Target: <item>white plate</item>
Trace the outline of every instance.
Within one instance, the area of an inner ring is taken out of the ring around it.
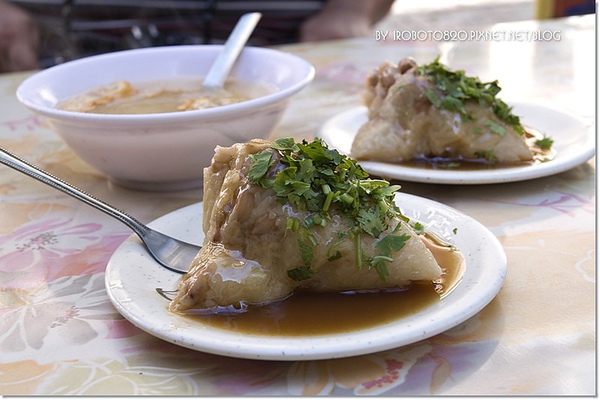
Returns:
[[[203,325],[199,321],[180,316],[166,310],[168,301],[157,293],[155,288],[174,289],[181,275],[163,268],[151,258],[137,237],[132,236],[118,248],[108,263],[105,280],[109,298],[120,313],[132,323],[148,333],[180,346],[215,354],[253,359],[286,360],[308,360],[337,358],[364,354],[391,349],[419,341],[440,333],[459,324],[477,313],[492,300],[499,290],[504,280],[506,271],[506,258],[503,248],[495,236],[478,222],[454,209],[433,201],[407,194],[398,194],[396,198],[398,204],[408,217],[423,222],[426,227],[457,246],[466,258],[466,271],[458,285],[438,302],[413,315],[374,328],[343,334],[303,337],[275,337],[237,333]],[[202,207],[200,202],[166,215],[154,221],[149,226],[187,241],[199,243],[203,238],[201,233]]]
[[[523,124],[533,127],[554,140],[554,148],[557,152],[556,157],[551,161],[528,166],[469,171],[416,168],[381,162],[361,161],[360,163],[368,173],[388,179],[395,179],[416,182],[448,184],[482,184],[521,181],[552,175],[568,170],[589,160],[595,153],[595,136],[593,124],[587,123],[577,117],[559,110],[540,105],[525,103],[511,103],[515,115],[519,115]],[[318,135],[326,141],[329,146],[345,154],[349,154],[353,140],[359,129],[368,119],[366,107],[356,107],[335,116],[323,124]]]

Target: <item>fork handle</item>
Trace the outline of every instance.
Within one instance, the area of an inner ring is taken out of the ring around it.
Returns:
[[[26,175],[46,184],[91,206],[115,218],[128,226],[143,240],[150,230],[148,227],[129,215],[64,181],[22,159],[0,146],[0,163],[8,166]]]

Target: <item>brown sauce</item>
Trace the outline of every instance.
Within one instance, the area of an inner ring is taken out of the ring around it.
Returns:
[[[542,133],[535,129],[526,127],[525,132],[526,141],[533,154],[533,160],[516,163],[498,163],[482,159],[449,158],[443,157],[419,157],[414,159],[397,162],[396,164],[406,167],[410,167],[422,169],[456,170],[461,171],[490,170],[494,170],[504,168],[513,168],[530,166],[549,161],[555,158],[556,154],[555,150],[551,149],[542,149],[535,145],[536,141],[545,137]]]
[[[458,284],[465,270],[465,264],[463,254],[438,242],[429,236],[425,236],[424,241],[444,271],[443,276],[435,282],[414,284],[403,290],[367,293],[319,293],[298,291],[286,300],[259,307],[250,308],[247,312],[231,316],[219,315],[193,315],[185,316],[199,321],[203,324],[237,333],[272,336],[304,336],[340,334],[383,325],[414,314],[437,302]]]
[[[436,291],[441,298],[445,297],[447,295],[457,286],[465,272],[466,266],[466,262],[463,254],[459,251],[452,249],[427,235],[423,235],[422,238],[425,243],[444,272],[442,276],[437,280],[433,282]]]

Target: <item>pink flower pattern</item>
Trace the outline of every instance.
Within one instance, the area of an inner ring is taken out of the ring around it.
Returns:
[[[47,357],[51,359],[53,350],[44,346],[48,342],[63,342],[67,349],[92,343],[99,337],[119,339],[141,333],[116,312],[108,300],[104,285],[103,273],[110,256],[118,246],[131,233],[111,233],[102,224],[91,222],[79,222],[72,218],[56,218],[32,221],[17,228],[11,235],[0,236],[0,272],[2,279],[0,286],[3,296],[0,305],[0,351],[4,354],[34,351],[48,352]]]
[[[95,273],[103,271],[110,255],[116,248],[128,235],[124,234],[106,234],[103,230],[103,225],[96,223],[77,223],[71,218],[55,218],[46,220],[33,221],[17,229],[10,235],[0,237],[0,271],[6,275],[2,285],[6,287],[13,285],[23,288],[24,280],[31,283],[51,281],[64,276]]]
[[[43,126],[43,119],[38,116],[33,115],[23,118],[15,120],[11,120],[3,122],[2,125],[7,127],[9,130],[14,131],[23,128],[28,131],[33,131],[37,128]]]
[[[582,211],[591,215],[595,215],[595,199],[591,198],[587,199],[581,196],[571,193],[563,191],[558,191],[547,194],[543,199],[530,203],[518,202],[502,202],[495,200],[493,201],[499,203],[533,207],[538,208],[545,208],[560,212],[570,217],[575,217],[577,211]]]
[[[104,274],[63,277],[29,291],[4,289],[4,295],[7,300],[0,310],[0,351],[6,359],[18,354],[35,352],[37,358],[52,359],[57,351],[64,355],[73,349],[92,343],[96,338],[108,336],[106,326],[101,322],[107,320],[122,319],[114,310],[107,298],[104,283]],[[51,342],[53,346],[47,346]]]

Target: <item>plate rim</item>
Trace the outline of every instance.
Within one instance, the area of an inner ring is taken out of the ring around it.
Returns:
[[[148,255],[140,240],[133,234],[115,251],[106,268],[105,283],[110,301],[121,315],[143,331],[171,343],[199,351],[225,356],[250,359],[289,361],[331,359],[369,354],[404,346],[423,340],[452,328],[475,315],[493,300],[503,285],[507,270],[506,254],[498,239],[481,223],[461,212],[436,201],[405,193],[399,193],[396,198],[409,204],[422,206],[421,211],[435,210],[444,214],[445,219],[460,218],[460,226],[472,232],[476,231],[481,241],[477,246],[481,249],[494,250],[489,254],[482,254],[479,258],[495,264],[475,267],[468,264],[464,277],[455,290],[446,297],[411,316],[383,325],[346,334],[322,335],[307,337],[275,337],[245,334],[241,335],[206,326],[168,311],[165,303],[161,323],[155,316],[150,319],[146,308],[135,306],[135,300],[131,299],[131,290],[125,290],[119,271],[124,254],[144,261],[158,277],[169,275],[181,276],[163,268]],[[192,213],[201,213],[202,202],[181,208],[156,219],[148,226],[175,234],[179,228],[175,229],[165,222]],[[411,334],[402,336],[394,333],[401,327],[410,330]],[[219,336],[207,341],[206,334]],[[474,267],[478,274],[470,276]],[[478,280],[482,277],[489,280],[482,282]],[[461,290],[467,292],[460,297]]]
[[[393,179],[414,182],[439,184],[474,185],[515,182],[545,177],[564,172],[586,162],[595,155],[595,147],[594,122],[587,122],[575,114],[537,103],[509,101],[508,104],[516,110],[536,109],[540,112],[548,113],[551,118],[564,117],[579,125],[586,132],[582,134],[586,140],[578,143],[579,152],[569,157],[563,158],[559,152],[555,160],[530,166],[504,168],[492,170],[470,171],[459,171],[432,169],[422,169],[383,162],[373,161],[358,161],[369,174],[380,176],[386,179]],[[345,154],[350,153],[340,149],[332,138],[335,134],[329,133],[339,129],[336,125],[358,115],[367,118],[367,108],[363,106],[356,106],[339,113],[325,121],[321,126],[316,136],[325,140],[329,146],[338,150]],[[520,114],[521,119],[532,116]],[[357,133],[351,133],[353,138]],[[552,132],[547,134],[552,138]]]

